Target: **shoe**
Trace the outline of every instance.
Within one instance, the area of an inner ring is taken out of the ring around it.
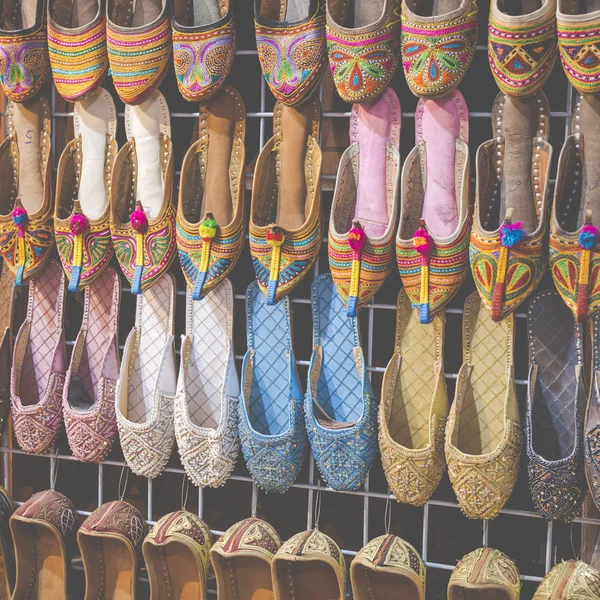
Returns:
[[[10,528],[14,545],[16,565],[16,577],[12,600],[38,599],[68,600],[67,588],[70,548],[76,527],[76,511],[70,500],[55,490],[46,490],[35,494],[17,509],[10,518]]]
[[[128,465],[135,474],[153,479],[161,473],[170,457],[174,443],[173,398],[176,391],[176,379],[174,345],[174,325],[175,283],[172,275],[164,274],[153,286],[138,297],[136,305],[136,322],[126,341],[116,391],[116,413],[121,447]]]
[[[447,600],[460,600],[466,597],[472,597],[481,600],[493,600],[501,598],[507,600],[519,600],[521,587],[519,570],[513,560],[500,551],[495,549],[486,547],[477,549],[463,557],[452,572],[448,586]]]
[[[327,3],[326,35],[329,64],[338,93],[345,102],[355,103],[373,100],[389,85],[400,61],[400,28],[401,0],[376,0],[368,2],[356,2],[352,4],[340,1],[331,1]]]
[[[473,226],[470,243],[470,257],[472,274],[478,291],[493,320],[498,322],[515,310],[535,289],[546,268],[545,263],[549,174],[552,151],[548,138],[550,112],[546,97],[540,89],[534,96],[516,100],[501,93],[496,97],[493,109],[494,139],[484,142],[477,151],[477,188]]]
[[[583,434],[583,409],[586,399],[582,345],[583,341],[583,331],[555,291],[543,291],[534,296],[530,303],[528,313],[528,328],[530,365],[525,433],[528,462],[529,486],[534,505],[541,516],[549,520],[570,520],[580,514],[584,498],[584,462],[582,438]]]
[[[106,0],[78,0],[74,2],[63,0],[48,0],[48,45],[50,64],[57,92],[68,102],[74,102],[82,99],[101,85],[108,71],[108,58],[106,42]]]
[[[4,0],[0,20],[0,83],[7,98],[15,102],[21,102],[33,99],[42,88],[50,72],[46,23],[46,2],[42,0]]]
[[[600,372],[600,313],[596,313],[591,319],[589,325],[591,364],[590,369],[591,381],[589,387],[589,394],[584,426],[585,436],[584,440],[585,462],[585,471],[590,495],[600,511],[600,389],[598,385],[598,372]]]
[[[466,275],[469,266],[470,200],[469,156],[468,141],[468,110],[462,93],[456,90],[440,99],[419,100],[416,111],[416,145],[405,161],[402,173],[400,222],[396,239],[396,255],[401,280],[414,308],[418,309],[420,322],[426,324],[443,311],[458,290]]]
[[[176,241],[182,268],[188,286],[193,289],[193,300],[198,300],[215,287],[231,272],[241,253],[245,241],[244,228],[245,201],[244,197],[245,129],[245,106],[239,93],[231,86],[224,86],[208,103],[200,104],[199,137],[191,146],[183,161],[177,213]]]
[[[597,600],[600,596],[600,572],[581,561],[570,560],[557,564],[542,580],[532,600],[553,600],[557,598],[564,600]]]
[[[0,487],[0,598],[6,600],[10,599],[14,588],[15,580],[15,561],[14,546],[10,531],[9,521],[16,508],[15,502],[5,488]]]
[[[238,598],[256,598],[262,600],[273,600],[273,588],[271,574],[271,564],[273,557],[281,545],[281,540],[274,528],[264,521],[256,518],[249,518],[232,525],[212,547],[210,553],[217,586],[217,597],[221,600],[238,600]]]
[[[211,532],[205,523],[198,517],[192,513],[182,509],[164,516],[155,524],[143,543],[142,548],[150,586],[150,600],[179,599],[183,600],[188,599],[206,600],[207,596],[206,587],[210,562]]]
[[[379,444],[385,476],[391,491],[399,502],[419,506],[423,505],[429,500],[439,483],[445,470],[444,445],[444,432],[449,409],[447,391],[444,376],[444,340],[445,318],[443,314],[436,316],[431,324],[421,326],[405,292],[401,290],[398,295],[395,351],[385,371],[381,402],[379,408]]]
[[[501,323],[493,322],[475,292],[466,299],[463,317],[463,363],[458,375],[454,401],[450,410],[446,431],[445,451],[450,481],[462,511],[471,519],[492,519],[496,517],[511,495],[517,479],[522,442],[522,436],[514,376],[513,354],[514,342],[514,316],[510,315]]]
[[[163,95],[157,91],[146,101],[138,106],[125,108],[125,123],[128,142],[120,150],[115,163],[111,189],[111,213],[110,228],[116,256],[133,294],[139,294],[153,285],[168,268],[174,258],[176,241],[175,230],[175,211],[172,203],[173,187],[173,161],[169,110]]]
[[[233,16],[233,0],[211,0],[200,4],[174,2],[172,20],[173,59],[178,87],[182,96],[189,102],[202,102],[207,100],[222,87],[232,67],[235,55],[236,43],[236,34]]]
[[[597,169],[600,158],[600,146],[597,142],[597,137],[600,133],[600,101],[590,94],[575,99],[569,134],[564,144],[559,158],[554,200],[550,225],[549,258],[550,268],[555,285],[562,298],[581,324],[600,309],[600,249],[597,245],[600,222],[600,197],[596,191],[595,177],[600,176]]]
[[[423,561],[418,553],[412,545],[396,536],[388,534],[376,538],[367,543],[358,553],[352,561],[350,569],[350,578],[354,600],[388,600],[392,598],[402,598],[402,600],[425,600],[426,578],[426,570]]]
[[[306,444],[305,428],[303,414],[303,397],[298,378],[292,343],[291,316],[289,299],[285,298],[274,306],[269,306],[264,302],[257,283],[253,282],[248,287],[246,293],[247,348],[242,367],[242,389],[239,402],[239,433],[242,451],[249,470],[255,483],[267,492],[285,492],[292,485],[299,473],[303,463]]]
[[[274,304],[288,294],[312,269],[320,248],[322,235],[321,224],[321,151],[318,144],[320,128],[321,108],[318,99],[314,98],[298,108],[291,108],[276,102],[273,119],[273,136],[263,147],[257,160],[253,183],[249,230],[250,251],[257,280],[261,290],[266,296],[266,304]]]
[[[141,513],[133,505],[121,500],[105,503],[89,515],[81,526],[77,534],[77,540],[83,563],[86,585],[84,600],[93,600],[99,598],[119,598],[125,600],[133,600],[136,596],[137,579],[140,549],[145,532],[145,523]]]
[[[150,98],[154,91],[159,87],[167,72],[171,59],[172,49],[170,3],[165,0],[150,0],[146,2],[136,2],[136,0],[108,0],[107,21],[106,27],[108,59],[113,82],[118,95],[125,104],[132,105],[139,104]]]
[[[181,461],[187,475],[197,487],[218,487],[224,485],[232,472],[238,456],[238,405],[240,389],[235,363],[233,347],[233,325],[234,295],[230,280],[224,280],[206,296],[202,302],[195,302],[188,288],[186,295],[186,335],[182,337],[180,373],[174,407],[175,434]]]
[[[399,100],[391,88],[387,88],[381,96],[371,103],[353,105],[350,120],[350,146],[343,154],[339,166],[329,225],[329,265],[338,293],[346,307],[348,316],[353,317],[373,297],[392,269],[394,248],[394,234],[397,222],[397,190],[400,173],[400,157],[399,150],[401,111]]]
[[[0,265],[0,435],[5,429],[11,404],[10,389],[11,367],[12,362],[13,334],[12,325],[15,300],[14,275],[6,265]]]
[[[313,336],[313,351],[309,368],[307,390],[304,406],[307,433],[318,468],[324,480],[335,490],[355,490],[361,486],[373,462],[377,446],[377,429],[376,420],[377,402],[368,376],[360,341],[358,319],[346,317],[343,304],[335,288],[330,274],[317,276],[312,286]]]
[[[401,38],[403,66],[406,80],[410,89],[415,95],[428,98],[442,96],[450,92],[460,84],[473,59],[477,41],[478,9],[476,0],[451,0],[441,3],[429,3],[422,0],[403,0]]]
[[[7,103],[5,119],[8,135],[0,146],[0,172],[5,173],[0,191],[0,251],[8,267],[15,275],[15,285],[20,286],[39,271],[46,261],[53,246],[52,197],[51,118],[49,104],[43,96],[34,102],[26,104]]]
[[[107,456],[117,435],[115,408],[115,393],[119,372],[119,356],[118,319],[121,296],[120,278],[112,267],[108,267],[86,289],[81,327],[74,345],[63,391],[63,413],[68,442],[74,456],[81,462],[99,462]]]
[[[282,545],[273,558],[271,568],[273,582],[274,600],[293,600],[297,599],[326,600],[345,600],[346,566],[344,555],[335,541],[317,529],[313,529],[295,535]]]
[[[491,0],[488,30],[488,57],[492,74],[498,86],[503,93],[515,97],[526,97],[535,94],[546,82],[552,71],[556,56],[556,0],[543,0],[538,3],[517,2],[509,5],[501,0]]]
[[[114,252],[110,231],[110,218],[109,199],[114,165],[118,150],[116,141],[117,115],[112,97],[105,89],[100,88],[84,99],[75,103],[73,121],[75,139],[68,143],[59,160],[57,180],[54,225],[58,253],[69,282],[68,291],[78,292],[95,280],[109,264]]]
[[[299,105],[308,99],[318,86],[324,73],[326,60],[325,19],[325,0],[300,0],[296,2],[288,3],[282,0],[254,0],[255,14],[255,28],[258,56],[264,77],[276,100],[283,105]]]
[[[39,275],[30,282],[26,318],[19,330],[15,340],[11,378],[11,409],[14,434],[21,449],[30,454],[42,454],[50,452],[63,425],[62,400],[66,369],[66,352],[64,334],[64,314],[66,291],[66,282],[60,265],[53,260],[49,260]]]

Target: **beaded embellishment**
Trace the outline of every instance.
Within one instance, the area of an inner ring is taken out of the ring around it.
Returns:
[[[234,558],[239,552],[241,556],[253,554],[269,563],[281,545],[281,540],[275,529],[268,523],[256,518],[248,518],[231,526],[213,546],[210,552],[221,554],[229,558]]]
[[[574,24],[561,20],[559,15],[557,20],[558,40],[558,47],[563,68],[567,78],[574,88],[581,93],[587,93],[594,94],[600,92],[600,20],[598,19],[586,23]]]

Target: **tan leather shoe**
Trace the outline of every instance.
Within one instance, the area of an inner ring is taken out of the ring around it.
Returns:
[[[15,563],[14,546],[11,536],[9,523],[11,515],[15,512],[15,503],[5,488],[0,486],[0,600],[10,600],[15,581]]]
[[[532,600],[597,600],[600,596],[600,572],[587,564],[580,561],[570,560],[558,564],[548,573],[540,584]]]

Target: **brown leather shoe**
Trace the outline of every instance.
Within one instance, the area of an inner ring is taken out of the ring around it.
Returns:
[[[9,521],[15,509],[14,501],[5,488],[0,487],[0,600],[10,600],[15,581],[15,564],[14,547],[10,532]]]

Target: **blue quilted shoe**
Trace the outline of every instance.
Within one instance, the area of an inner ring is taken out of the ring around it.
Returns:
[[[273,306],[267,305],[257,283],[253,282],[246,290],[247,339],[248,348],[243,361],[242,374],[243,382],[239,408],[239,432],[242,450],[249,470],[256,484],[268,492],[285,492],[295,480],[302,466],[306,444],[306,439],[302,409],[302,394],[298,379],[292,345],[290,305],[287,296]]]
[[[360,342],[357,317],[347,318],[344,305],[335,288],[331,276],[327,274],[316,278],[312,287],[312,298],[314,331],[313,336],[314,349],[309,369],[308,388],[305,400],[305,412],[307,432],[318,467],[327,484],[337,490],[353,490],[359,488],[371,466],[377,446],[376,401],[368,376]]]

